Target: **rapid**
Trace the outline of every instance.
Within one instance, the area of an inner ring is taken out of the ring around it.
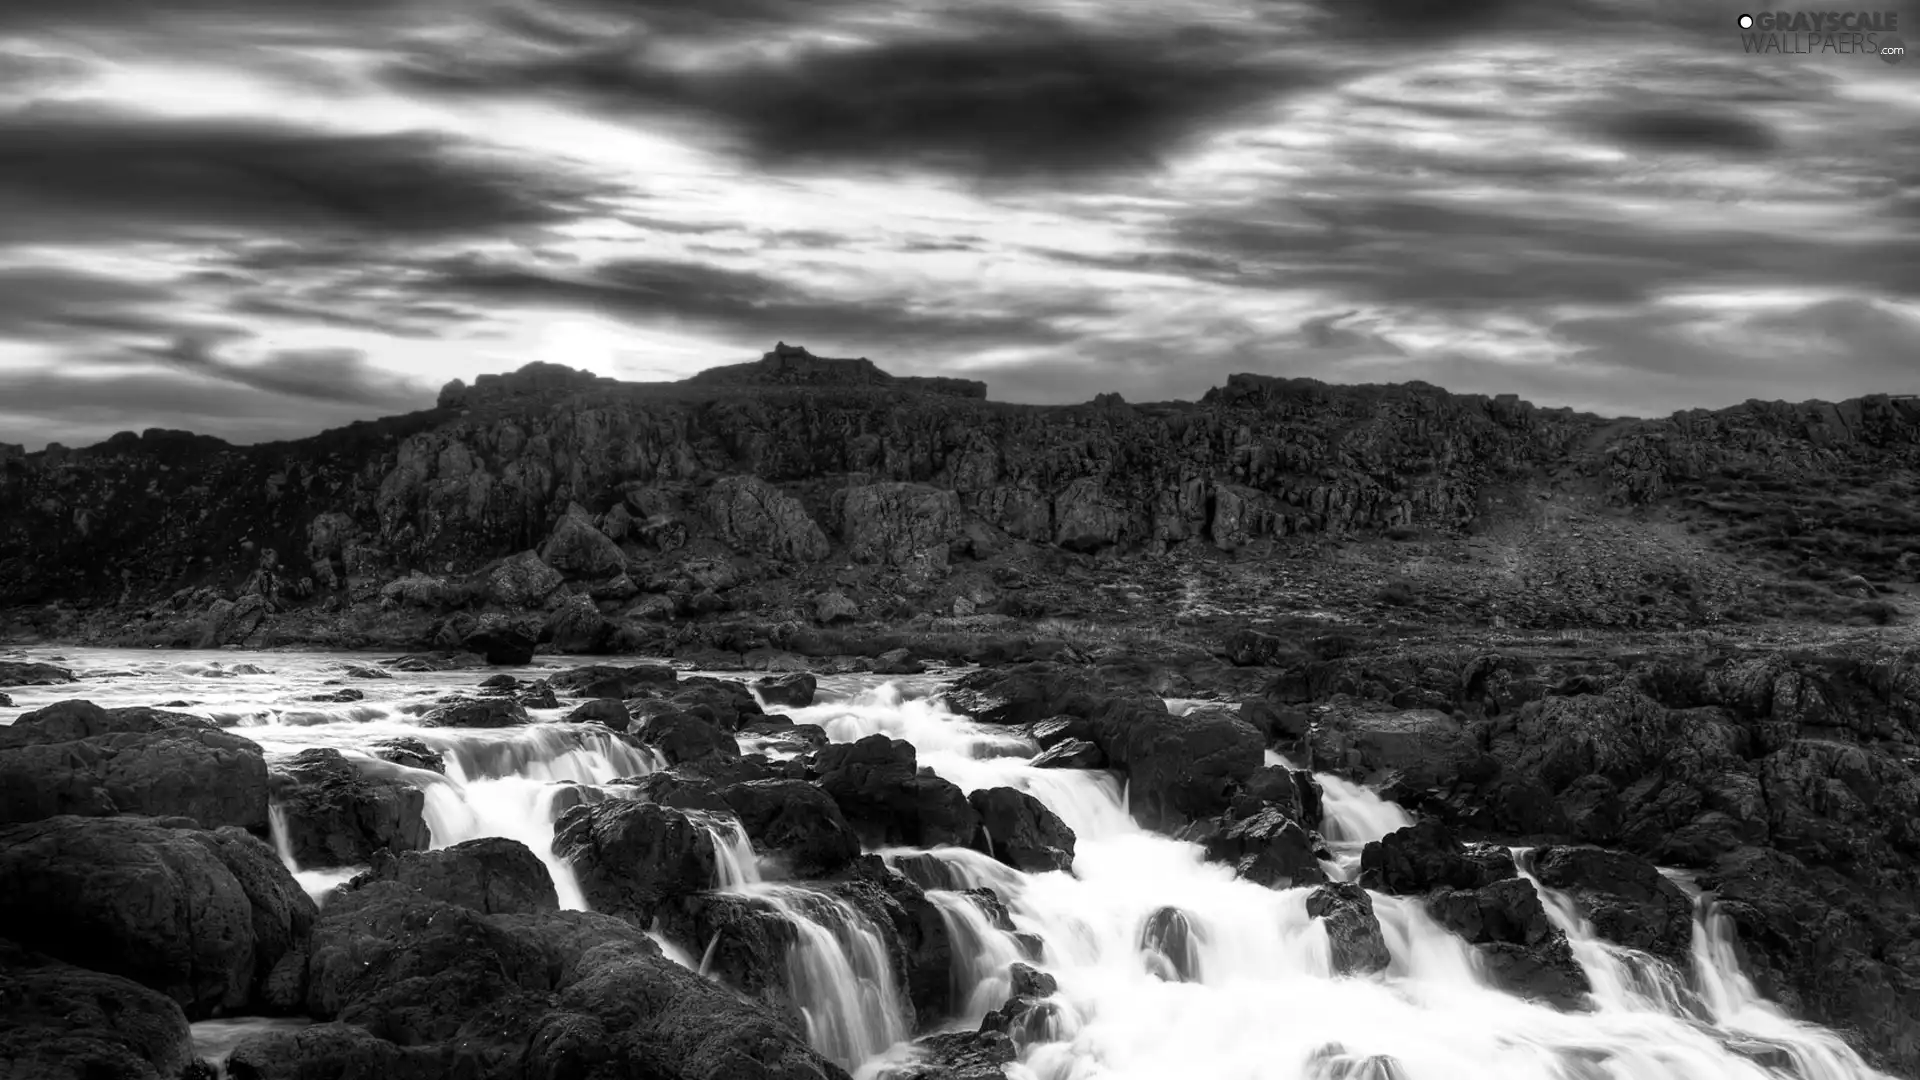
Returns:
[[[1674,874],[1695,898],[1691,973],[1599,939],[1568,898],[1534,883],[1594,988],[1591,1011],[1565,1013],[1494,990],[1472,947],[1436,923],[1416,900],[1370,894],[1393,960],[1379,975],[1336,978],[1326,929],[1307,912],[1308,888],[1273,890],[1236,879],[1229,868],[1205,861],[1200,846],[1146,831],[1133,822],[1118,774],[1031,766],[1039,747],[1014,733],[949,713],[937,700],[937,678],[823,677],[815,705],[777,710],[844,743],[877,733],[914,744],[920,763],[967,791],[1007,785],[1035,796],[1076,833],[1073,871],[1026,875],[968,848],[880,851],[892,863],[928,853],[945,866],[948,887],[929,890],[955,943],[952,977],[961,1009],[937,1029],[972,1030],[1007,998],[1013,964],[1027,961],[1058,983],[1040,1024],[1029,1028],[1009,1076],[1024,1080],[1738,1080],[1882,1078],[1830,1031],[1795,1021],[1761,998],[1740,970],[1727,923],[1710,896]],[[555,722],[566,710],[533,710],[535,723],[518,729],[472,730],[420,727],[417,719],[445,692],[469,690],[500,669],[411,673],[351,683],[366,699],[342,705],[310,701],[367,658],[308,653],[194,654],[72,650],[61,655],[82,674],[79,685],[23,689],[0,721],[54,701],[83,696],[105,706],[154,704],[204,716],[259,742],[271,757],[325,745],[402,774],[425,790],[434,848],[488,835],[517,838],[546,860],[565,908],[586,906],[569,868],[551,854],[554,819],[567,804],[620,794],[597,786],[661,769],[654,753],[597,728]],[[901,987],[877,928],[854,908],[803,882],[772,880],[736,821],[714,814],[709,825],[724,856],[713,887],[758,897],[798,930],[785,974],[814,1046],[864,1080],[882,1080],[913,1058]],[[1361,848],[1412,819],[1366,788],[1323,774],[1327,871],[1337,881],[1355,878]],[[377,760],[363,750],[373,739],[416,737],[445,755],[445,776]],[[321,901],[355,870],[303,870],[276,829],[283,860]],[[962,889],[991,888],[1005,904],[1014,931],[1000,929]],[[1148,928],[1174,919],[1187,931],[1174,946],[1153,947]],[[677,961],[701,971],[701,942],[664,942]],[[566,661],[545,657],[543,666],[508,673],[538,678]]]

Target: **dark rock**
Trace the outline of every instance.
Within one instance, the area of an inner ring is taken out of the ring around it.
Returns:
[[[264,833],[267,825],[267,768],[259,745],[193,716],[143,708],[103,709],[87,701],[73,699],[24,714],[0,730],[0,823],[36,820],[62,814],[101,815],[124,813],[190,817],[209,827],[232,825]]]
[[[678,809],[656,803],[614,800],[570,808],[557,820],[553,851],[573,867],[588,902],[594,910],[626,918],[644,928],[662,905],[680,897],[717,887],[719,858],[712,824],[701,812]]]
[[[925,665],[913,657],[907,649],[901,648],[884,652],[873,660],[872,669],[873,673],[883,675],[909,676],[921,674],[926,671]]]
[[[332,748],[311,748],[275,762],[270,768],[270,794],[284,821],[286,839],[297,862],[304,868],[353,866],[367,864],[377,850],[423,851],[431,845],[431,834],[424,818],[425,793],[379,761],[348,757]]]
[[[1648,861],[1630,854],[1591,847],[1551,847],[1535,852],[1531,869],[1542,885],[1564,892],[1601,937],[1617,944],[1661,956],[1685,970],[1689,967],[1694,913],[1692,899]]]
[[[860,610],[857,604],[836,589],[818,594],[813,601],[814,619],[822,625],[832,625],[850,622],[858,618]]]
[[[631,784],[636,798],[681,810],[694,810],[718,814],[731,814],[731,808],[722,795],[720,786],[709,779],[689,776],[673,771],[661,771],[630,781],[618,781]]]
[[[918,847],[973,846],[981,819],[957,786],[941,777],[919,772],[914,745],[876,733],[854,742],[824,746],[816,752],[810,768],[820,789],[830,796],[868,847],[903,846]]]
[[[344,688],[334,691],[321,693],[309,696],[308,700],[319,703],[351,703],[361,701],[365,698],[364,692],[351,688]]]
[[[1403,896],[1438,888],[1472,889],[1514,877],[1517,871],[1510,851],[1491,845],[1464,845],[1441,823],[1429,818],[1389,834],[1381,840],[1368,843],[1362,851],[1361,884]]]
[[[633,697],[639,693],[676,685],[679,676],[673,668],[657,664],[637,664],[633,665],[592,665],[573,668],[549,676],[549,683],[558,690],[570,692],[580,697],[622,699]]]
[[[946,861],[932,854],[912,853],[896,856],[893,863],[896,870],[922,889],[957,891],[963,888],[964,880]]]
[[[712,757],[735,758],[739,757],[739,746],[734,737],[690,712],[676,710],[649,715],[634,734],[639,741],[659,751],[669,765],[678,765]]]
[[[1328,877],[1316,854],[1321,846],[1316,837],[1278,809],[1266,808],[1248,818],[1234,822],[1204,842],[1208,859],[1231,865],[1242,878],[1270,888],[1281,889],[1326,882]]]
[[[515,840],[494,837],[467,841],[445,849],[401,853],[382,852],[373,857],[371,869],[351,880],[348,890],[364,888],[378,881],[395,881],[427,898],[464,907],[485,914],[529,914],[560,909],[552,876],[536,855],[523,844]]]
[[[827,557],[831,548],[827,537],[800,502],[756,476],[728,476],[716,481],[707,494],[706,513],[723,539],[738,549],[766,551],[780,558],[814,563]]]
[[[783,858],[794,876],[803,878],[825,876],[843,869],[861,854],[859,839],[831,797],[811,784],[796,780],[763,780],[730,785],[722,790],[722,795],[760,851]]]
[[[569,722],[582,723],[597,723],[616,731],[626,731],[630,722],[630,716],[623,702],[613,698],[595,698],[577,707],[565,717]]]
[[[1308,894],[1306,904],[1309,915],[1323,920],[1331,947],[1332,969],[1335,975],[1363,975],[1385,970],[1391,962],[1391,956],[1368,893],[1357,885],[1343,882],[1321,885]]]
[[[424,727],[499,728],[524,725],[529,722],[525,707],[515,701],[497,698],[457,701],[429,711],[419,721]]]
[[[395,736],[372,741],[367,746],[368,751],[380,759],[406,767],[445,774],[445,763],[443,754],[415,736]]]
[[[1158,697],[1114,700],[1100,711],[1095,738],[1113,766],[1127,771],[1130,783],[1130,803],[1135,817],[1148,827],[1165,828],[1226,810],[1234,791],[1264,764],[1265,746],[1257,731],[1228,709],[1197,709],[1182,716],[1171,715]]]
[[[478,684],[481,689],[503,690],[510,691],[520,686],[520,681],[517,677],[503,673],[488,677]]]
[[[1150,971],[1162,980],[1178,982],[1198,982],[1201,977],[1200,947],[1205,937],[1187,913],[1176,907],[1162,907],[1150,914],[1142,926],[1138,945],[1146,957]]]
[[[495,615],[483,617],[479,626],[462,641],[462,646],[469,651],[482,655],[487,664],[497,666],[524,666],[532,663],[539,638],[539,630],[537,626]]]
[[[1096,745],[1083,739],[1069,738],[1050,746],[1030,762],[1035,768],[1101,769],[1106,766],[1106,754]]]
[[[429,658],[415,657],[401,657],[391,663],[397,670],[414,671],[430,671],[445,670]],[[368,665],[347,665],[343,670],[348,677],[367,680],[392,679],[392,675],[379,667]]]
[[[1006,1080],[1005,1067],[1017,1059],[1016,1047],[1006,1034],[996,1031],[952,1032],[929,1035],[913,1041],[914,1061],[888,1074],[891,1080]]]
[[[72,671],[52,664],[32,662],[0,661],[0,687],[38,686],[63,684],[76,681]]]
[[[182,1076],[194,1058],[194,1043],[186,1016],[175,1000],[126,978],[75,967],[0,938],[0,1070],[18,1080],[113,1080],[152,1077],[171,1079]]]
[[[1091,741],[1095,733],[1095,727],[1092,721],[1077,716],[1059,715],[1027,725],[1025,734],[1046,751],[1068,740]]]
[[[973,791],[967,800],[979,816],[988,839],[991,855],[1005,864],[1026,872],[1071,871],[1076,838],[1071,828],[1041,802],[1027,793],[1006,786]]]
[[[525,686],[513,697],[519,704],[528,709],[558,709],[560,704],[551,686],[543,680]]]
[[[962,676],[944,688],[940,695],[949,709],[983,723],[1025,726],[1064,716],[1090,718],[1112,695],[1084,673],[1048,662],[982,668]]]
[[[314,918],[315,907],[266,845],[236,827],[210,832],[192,828],[187,820],[137,817],[93,818],[63,816],[0,828],[0,925],[29,928],[36,948],[69,963],[129,978],[169,996],[193,1019],[249,1008],[273,1012],[268,978],[305,935]]]
[[[540,560],[567,577],[597,579],[610,577],[624,570],[625,558],[618,545],[593,526],[592,516],[576,504],[571,506],[555,525],[548,539],[540,551]]]
[[[766,705],[802,708],[813,704],[818,682],[811,673],[795,672],[764,677],[754,682],[753,687]]]

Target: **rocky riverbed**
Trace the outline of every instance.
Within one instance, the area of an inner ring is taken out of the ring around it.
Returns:
[[[0,658],[0,925],[10,929],[0,952],[0,1075],[30,1077],[829,1077],[1087,1080],[1097,1077],[1851,1077],[1920,1075],[1914,822],[1920,811],[1920,653],[1874,638],[1809,645],[1337,643],[1244,636],[1219,648],[1238,659],[1084,657],[942,668],[911,675],[704,672],[687,664],[554,656],[490,667],[482,655],[21,649]]]

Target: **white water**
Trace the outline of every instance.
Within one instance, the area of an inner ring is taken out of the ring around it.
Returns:
[[[1763,1080],[1864,1080],[1878,1077],[1828,1031],[1792,1021],[1757,996],[1738,968],[1726,926],[1703,896],[1693,942],[1694,977],[1686,979],[1655,961],[1599,942],[1563,898],[1541,891],[1596,987],[1594,1011],[1563,1014],[1489,989],[1470,948],[1433,922],[1417,903],[1377,894],[1372,899],[1393,959],[1388,971],[1366,978],[1331,978],[1327,934],[1305,911],[1306,890],[1273,891],[1243,882],[1202,859],[1199,847],[1139,830],[1125,811],[1125,787],[1111,774],[1035,769],[1026,763],[1036,748],[1014,735],[952,716],[924,697],[924,688],[823,679],[823,705],[781,710],[843,742],[877,732],[914,743],[921,761],[966,790],[1006,784],[1032,793],[1078,833],[1074,872],[1024,875],[971,850],[936,851],[967,887],[991,887],[1005,900],[1016,929],[1044,939],[1039,966],[1059,980],[1052,1026],[1022,1048],[1017,1080],[1483,1080]],[[127,673],[72,687],[24,688],[1,717],[74,696],[109,705],[191,700],[185,710],[245,726],[272,753],[321,744],[356,750],[378,736],[412,735],[447,753],[447,778],[422,774],[436,847],[480,835],[512,835],[546,856],[558,781],[595,784],[648,771],[654,761],[621,742],[554,725],[500,732],[422,729],[411,723],[435,695],[474,684],[489,671],[404,675],[380,681],[345,680],[369,698],[351,706],[301,702],[338,672],[339,658],[307,654],[218,654],[216,660],[141,653],[81,653],[78,663]],[[883,1075],[906,1035],[897,983],[878,937],[853,908],[807,886],[765,882],[737,824],[717,817],[712,825],[727,852],[714,885],[758,897],[793,920],[801,939],[786,973],[816,1046],[867,1076]],[[931,893],[964,953],[953,968],[962,1027],[997,1005],[1019,948],[959,892]],[[1349,874],[1359,846],[1410,819],[1365,789],[1322,775],[1327,839],[1338,876]],[[1158,910],[1172,907],[1192,926],[1193,979],[1167,980],[1164,960],[1141,949],[1141,930]],[[1769,1051],[1794,1065],[1770,1070],[1750,1055]],[[563,872],[556,866],[556,883],[575,905]],[[250,663],[264,674],[231,674]]]

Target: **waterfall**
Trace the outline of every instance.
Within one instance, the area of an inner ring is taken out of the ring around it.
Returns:
[[[971,1027],[1006,1000],[1011,988],[1010,965],[1025,958],[1019,945],[1009,933],[995,926],[978,902],[963,893],[944,890],[928,890],[926,898],[938,908],[953,945],[952,994],[958,1018]]]

